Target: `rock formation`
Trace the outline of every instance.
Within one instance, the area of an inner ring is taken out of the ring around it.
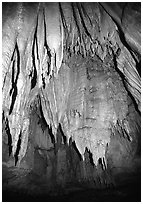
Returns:
[[[4,168],[13,168],[16,172],[20,172],[23,168],[26,173],[26,177],[31,173],[43,177],[48,189],[54,186],[60,186],[64,188],[69,182],[86,183],[96,189],[106,188],[110,186],[119,184],[116,180],[121,173],[127,173],[131,168],[133,173],[140,170],[140,129],[141,99],[141,56],[140,3],[84,3],[80,2],[76,3],[25,3],[3,3],[2,26],[2,85],[3,101],[2,106],[3,116],[3,164]]]

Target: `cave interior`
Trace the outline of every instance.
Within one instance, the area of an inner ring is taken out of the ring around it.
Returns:
[[[141,3],[108,3],[86,2],[68,3],[62,2],[60,3],[2,3],[2,38],[3,77],[2,132],[2,191],[3,201],[107,201],[141,201],[141,95],[141,56],[140,27]]]

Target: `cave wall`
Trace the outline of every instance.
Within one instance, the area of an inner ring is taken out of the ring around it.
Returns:
[[[18,12],[13,16],[11,16],[11,9],[7,10],[8,21],[4,17],[3,24],[3,100],[3,164],[8,167],[16,167],[29,170],[34,174],[45,179],[49,184],[49,186],[58,185],[64,186],[69,182],[81,182],[99,188],[112,185],[113,184],[117,174],[133,172],[140,166],[140,155],[141,149],[140,140],[140,77],[137,68],[139,61],[138,56],[127,46],[113,17],[111,16],[103,9],[101,4],[88,3],[82,4],[74,4],[65,3],[54,6],[51,3],[46,6],[43,15],[43,4],[28,7],[28,4],[23,4],[24,11],[19,15],[23,15],[25,20],[17,19]],[[130,27],[127,27],[127,32],[125,32],[125,37],[129,38]],[[137,45],[138,43],[139,33],[132,38],[137,38]],[[31,14],[36,12],[39,11],[38,16]],[[124,30],[127,23],[124,21]],[[16,9],[21,8],[17,5]],[[53,12],[47,12],[53,9]],[[136,45],[132,48],[136,49]]]
[[[38,94],[31,106],[30,123],[28,145],[26,154],[21,163],[21,168],[26,168],[31,169],[33,173],[45,178],[51,186],[56,184],[63,185],[69,182],[88,182],[91,186],[102,187],[114,184],[114,176],[118,173],[129,171],[130,167],[134,172],[136,163],[135,160],[139,154],[140,117],[138,112],[136,111],[132,100],[125,89],[119,75],[115,72],[111,66],[105,71],[100,61],[91,59],[83,61],[83,58],[76,58],[78,61],[70,61],[73,63],[70,69],[69,69],[71,77],[69,81],[70,91],[66,99],[68,103],[65,103],[63,96],[63,108],[59,108],[60,111],[58,116],[61,120],[55,138],[52,132],[52,128],[47,124],[42,107],[42,100]],[[94,138],[99,139],[100,135],[102,140],[104,140],[103,135],[108,136],[105,131],[110,129],[110,134],[108,142],[105,149],[105,156],[107,161],[103,161],[101,157],[98,161],[97,166],[94,165],[93,159],[93,155],[87,147],[85,150],[83,162],[79,147],[72,137],[68,139],[66,130],[72,131],[72,128],[77,128],[77,133],[80,126],[76,126],[77,122],[82,125],[82,119],[84,122],[84,126],[91,126],[91,124],[94,131]],[[12,157],[9,159],[6,155],[8,154],[9,150],[7,134],[3,138],[3,161],[11,161],[11,166],[14,165]],[[59,116],[64,108],[66,111],[67,119],[69,116],[70,126],[65,126],[66,122],[64,117]],[[58,86],[56,85],[57,89],[56,96],[58,96],[61,91],[67,88],[67,84]],[[83,111],[82,97],[84,97],[84,102],[87,102],[87,106],[91,100],[92,106]],[[64,71],[65,68],[63,64],[60,73],[64,72],[68,75],[69,73]],[[123,129],[122,123],[125,119],[127,127]],[[82,91],[87,89],[88,94],[82,95]],[[99,121],[100,116],[103,120],[103,114],[105,114],[105,121]],[[91,116],[93,119],[93,123],[87,123]],[[55,85],[59,81],[64,81],[59,77],[55,83]],[[47,93],[51,101],[52,98],[51,93]],[[57,97],[57,104],[62,99]],[[78,113],[78,117],[74,118],[76,113]],[[78,95],[74,94],[76,89]],[[52,112],[56,109],[51,108]],[[73,71],[79,69],[79,72]],[[62,74],[58,76],[63,76]],[[48,85],[51,86],[52,83]],[[95,134],[97,130],[97,135]]]

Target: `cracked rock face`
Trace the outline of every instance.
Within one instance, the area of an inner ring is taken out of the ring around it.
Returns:
[[[52,185],[58,184],[64,187],[68,181],[87,182],[92,186],[99,188],[110,185],[113,181],[115,176],[131,168],[133,172],[138,169],[140,154],[140,124],[141,102],[141,71],[140,63],[141,59],[140,38],[140,3],[63,3],[59,3],[3,3],[2,26],[2,80],[3,102],[2,106],[3,114],[3,164],[7,167],[16,168],[16,171],[25,170],[44,177],[49,184],[49,190]]]

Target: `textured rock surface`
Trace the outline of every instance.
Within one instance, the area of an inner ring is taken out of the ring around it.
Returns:
[[[63,190],[68,194],[70,185],[78,191],[82,187],[98,189],[112,188],[125,182],[132,175],[140,174],[140,154],[141,150],[140,143],[140,101],[141,88],[140,81],[140,47],[136,46],[140,43],[140,22],[133,29],[131,24],[127,27],[128,22],[132,22],[130,17],[134,14],[132,5],[108,3],[61,3],[25,3],[3,4],[3,101],[3,155],[4,183],[5,189],[14,187],[17,191],[16,185],[22,192],[32,195],[36,192],[40,196],[46,193],[61,194]],[[135,19],[140,19],[140,11],[136,8]],[[137,34],[133,33],[134,29],[137,29]],[[29,193],[26,190],[29,185]],[[129,8],[130,12],[126,14]],[[8,178],[11,173],[12,177]]]

